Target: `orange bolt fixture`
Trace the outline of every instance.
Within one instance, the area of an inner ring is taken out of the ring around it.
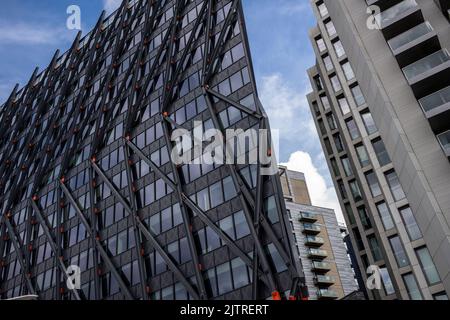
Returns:
[[[274,291],[273,293],[272,291],[272,298],[274,301],[278,301],[281,300],[281,296],[279,292],[278,291]]]

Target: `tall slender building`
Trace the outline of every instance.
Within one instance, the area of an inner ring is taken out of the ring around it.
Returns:
[[[347,250],[342,233],[342,229],[337,220],[334,210],[311,205],[308,187],[303,173],[289,170],[285,167],[280,167],[280,174],[282,187],[292,231],[295,239],[293,250],[298,256],[301,262],[305,277],[305,282],[308,288],[310,300],[341,299],[359,290],[354,271],[352,269],[350,259],[347,254]]]
[[[305,293],[301,268],[291,252],[292,232],[287,232],[288,221],[278,175],[263,175],[263,163],[229,164],[199,162],[175,163],[172,157],[174,142],[170,139],[177,128],[189,133],[200,124],[200,130],[217,129],[268,129],[269,125],[257,94],[247,40],[242,8],[239,0],[207,1],[203,0],[124,1],[115,13],[106,18],[103,12],[94,29],[82,39],[79,34],[69,51],[61,55],[57,52],[47,69],[39,73],[35,71],[26,86],[20,90],[16,87],[0,111],[0,210],[0,299],[27,295],[38,295],[40,299],[263,299],[301,298]],[[272,154],[269,141],[268,155]]]
[[[316,65],[308,71],[314,91],[308,98],[323,147],[356,252],[362,271],[373,264],[380,268],[383,285],[380,290],[368,290],[369,295],[376,299],[448,299],[450,291],[450,57],[448,50],[450,44],[449,1],[407,0],[315,0],[311,3],[318,22],[318,26],[309,32],[317,59]]]

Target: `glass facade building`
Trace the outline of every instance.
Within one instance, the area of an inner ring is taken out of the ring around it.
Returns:
[[[274,299],[305,295],[301,268],[291,252],[292,233],[286,231],[287,216],[278,176],[261,175],[261,164],[189,164],[177,165],[170,159],[174,143],[170,138],[175,129],[192,130],[196,121],[205,129],[267,129],[269,125],[257,94],[240,1],[170,0],[146,1],[124,1],[119,9],[109,17],[102,15],[94,29],[82,38],[79,34],[69,51],[61,55],[57,52],[47,69],[40,73],[36,70],[24,88],[15,88],[10,97],[0,108],[0,210],[0,299],[36,293],[40,299],[149,299],[162,300],[185,299]],[[73,279],[72,265],[81,270],[79,290],[69,290],[65,284]]]

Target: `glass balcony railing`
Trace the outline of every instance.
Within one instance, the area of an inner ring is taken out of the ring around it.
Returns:
[[[315,281],[320,284],[320,283],[331,284],[335,282],[335,281],[334,277],[330,276],[322,275],[318,275],[315,277]]]
[[[450,130],[448,131],[443,133],[439,135],[438,134],[438,138],[442,146],[442,147],[447,154],[448,155],[450,156]]]
[[[318,257],[327,257],[328,254],[326,250],[316,249],[311,248],[308,250],[308,254],[309,256]]]
[[[312,213],[304,212],[302,212],[300,216],[300,221],[316,221],[317,219],[316,215]]]
[[[406,11],[412,8],[417,7],[417,2],[414,0],[405,0],[380,13],[376,16],[375,15],[375,19],[379,25],[380,28],[383,28],[390,24],[400,15]]]
[[[330,264],[325,262],[320,262],[314,261],[312,267],[313,265],[313,269],[326,270],[330,270],[331,268]]]
[[[450,55],[446,49],[442,49],[430,55],[403,68],[403,71],[407,79],[410,80],[424,73],[429,70],[434,68],[450,60]]]
[[[309,223],[304,223],[303,226],[303,232],[308,232],[319,233],[321,230],[321,228],[317,225]]]
[[[445,104],[450,102],[450,86],[427,96],[419,100],[420,104],[425,112],[428,112],[432,110]]]
[[[326,289],[319,289],[317,292],[317,296],[320,298],[330,298],[334,299],[338,297],[335,291]]]
[[[414,41],[419,38],[427,34],[432,32],[434,30],[430,23],[427,21],[417,26],[416,26],[397,36],[388,41],[388,43],[392,50],[394,51],[403,46],[409,43]]]
[[[319,245],[325,244],[324,243],[324,239],[320,237],[314,236],[307,236],[306,239],[306,244]]]

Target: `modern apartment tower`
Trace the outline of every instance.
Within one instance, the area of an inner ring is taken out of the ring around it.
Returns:
[[[346,220],[361,270],[373,264],[380,268],[384,286],[379,290],[367,290],[372,299],[447,299],[450,292],[450,58],[448,51],[450,44],[449,1],[409,0],[316,0],[311,3],[319,25],[309,32],[318,63],[308,71],[314,92],[307,96],[310,106]]]
[[[301,262],[309,295],[309,300],[340,299],[354,292],[359,290],[347,251],[342,233],[342,229],[337,220],[334,210],[312,206],[304,173],[289,170],[285,167],[280,167],[280,176],[291,228],[295,238],[294,251],[298,256]]]
[[[200,122],[200,129],[268,129],[269,125],[257,94],[248,45],[242,8],[239,0],[152,0],[123,1],[118,10],[108,18],[103,13],[94,29],[82,39],[79,34],[69,51],[61,55],[57,52],[47,69],[40,73],[35,71],[26,86],[20,90],[16,87],[0,111],[0,209],[0,299],[36,294],[42,299],[268,299],[302,298],[305,294],[301,268],[291,251],[292,233],[287,231],[288,222],[278,175],[262,175],[263,164],[175,164],[172,160],[172,134],[175,129],[193,130],[195,122]],[[77,266],[80,272],[80,291],[65,285],[68,281],[76,286]]]

